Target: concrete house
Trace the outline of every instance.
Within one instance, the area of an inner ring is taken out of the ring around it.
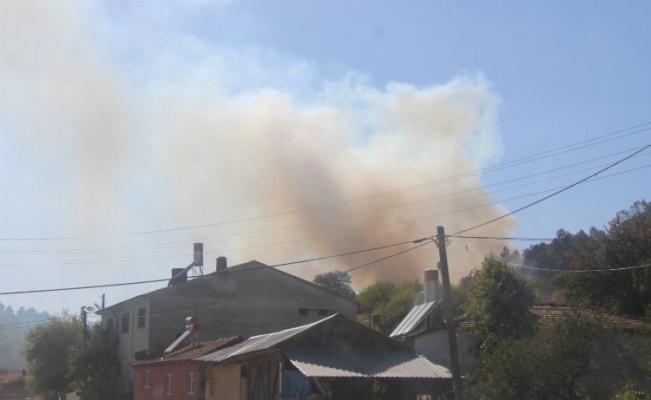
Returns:
[[[419,395],[431,398],[437,398],[452,388],[451,373],[447,368],[432,363],[409,347],[363,325],[339,315],[333,315],[316,322],[254,337],[196,358],[205,372],[205,400],[213,400],[356,399],[374,399],[380,397],[398,400],[415,398]]]
[[[169,398],[177,400],[201,400],[205,391],[205,377],[199,363],[192,361],[196,358],[219,349],[241,342],[243,338],[237,337],[229,337],[205,342],[193,343],[157,358],[133,361],[131,365],[134,370],[134,399],[141,400],[151,400]]]
[[[98,311],[102,318],[102,326],[110,332],[118,344],[118,351],[123,373],[120,385],[120,391],[133,392],[133,374],[129,364],[132,360],[146,358],[160,353],[185,330],[183,319],[191,315],[197,318],[201,327],[199,334],[201,341],[240,335],[246,337],[283,329],[316,321],[326,316],[338,313],[352,319],[356,317],[357,305],[354,301],[335,294],[312,283],[259,262],[253,261],[227,268],[225,257],[218,258],[217,267],[214,272],[188,280],[187,275],[189,268],[202,262],[202,255],[197,256],[195,244],[195,260],[187,269],[174,269],[169,286],[124,301]]]

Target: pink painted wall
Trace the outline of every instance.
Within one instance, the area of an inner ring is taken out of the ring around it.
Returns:
[[[171,363],[144,365],[139,365],[134,367],[134,400],[141,400],[166,399],[173,400],[197,400],[199,397],[199,390],[200,373],[198,364],[190,362],[178,362],[176,363]],[[188,393],[187,387],[188,373],[194,372],[194,394]],[[165,394],[165,380],[167,374],[172,374],[172,389],[170,394]],[[144,387],[144,372],[149,370],[149,388]]]

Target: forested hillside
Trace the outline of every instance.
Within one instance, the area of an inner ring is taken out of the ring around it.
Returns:
[[[533,280],[539,300],[558,302],[589,308],[597,308],[615,314],[641,318],[647,316],[651,302],[651,220],[651,204],[644,201],[638,201],[627,210],[619,212],[604,229],[591,228],[588,233],[583,231],[573,234],[562,229],[558,231],[555,239],[550,243],[539,243],[524,251],[524,266],[522,271]],[[602,270],[599,272],[589,272],[593,270]]]
[[[26,309],[21,307],[15,312],[11,305],[6,306],[0,302],[0,369],[19,370],[23,369],[26,365],[24,357],[19,353],[25,336],[29,329],[41,323],[44,323],[49,316],[47,312],[39,312],[32,308]]]

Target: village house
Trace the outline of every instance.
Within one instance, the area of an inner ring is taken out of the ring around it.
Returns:
[[[203,264],[203,255],[196,251],[198,247],[196,243],[194,262],[186,269],[174,269],[168,286],[127,300],[97,311],[102,317],[102,325],[117,343],[119,358],[123,373],[119,383],[119,391],[124,392],[133,392],[133,375],[129,362],[159,354],[184,331],[183,318],[194,315],[201,325],[200,337],[201,341],[240,335],[246,337],[288,328],[316,321],[326,316],[338,313],[352,319],[357,315],[357,305],[354,301],[331,292],[303,279],[256,261],[252,261],[227,268],[225,257],[218,258],[215,272],[189,279],[186,275],[191,267]]]
[[[163,356],[131,362],[134,372],[134,400],[152,400],[169,398],[187,400],[235,400],[366,399],[377,398],[382,392],[387,399],[411,399],[421,394],[424,398],[435,398],[451,389],[451,373],[444,367],[433,364],[410,348],[356,322],[337,314],[312,323],[271,333],[253,336],[245,340],[238,336],[206,342],[194,342],[177,350],[178,340],[171,345]]]
[[[192,361],[196,358],[219,349],[241,342],[242,338],[237,336],[204,342],[193,343],[157,358],[133,361],[131,365],[134,371],[134,399],[147,400],[170,398],[181,400],[198,400],[204,398],[201,394],[205,391],[205,377],[202,381],[202,371],[199,363]]]

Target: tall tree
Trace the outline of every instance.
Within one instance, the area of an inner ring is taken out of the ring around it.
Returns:
[[[30,330],[25,339],[22,351],[27,361],[30,374],[29,384],[32,390],[38,393],[64,394],[71,390],[74,378],[70,373],[68,361],[70,352],[75,348],[80,348],[82,335],[81,324],[78,318],[64,312],[60,315],[50,317],[46,323]]]
[[[351,277],[349,273],[341,270],[336,270],[317,275],[312,282],[331,291],[345,297],[351,298],[355,298],[355,292],[351,285]]]
[[[483,261],[481,269],[474,272],[471,282],[465,307],[467,318],[473,327],[472,331],[484,341],[493,336],[500,338],[507,337],[517,337],[533,333],[535,318],[530,309],[534,302],[533,291],[525,279],[503,261],[492,257],[488,257]]]
[[[116,398],[117,379],[120,372],[120,365],[118,361],[117,343],[111,341],[106,330],[97,324],[91,327],[89,336],[90,340],[87,347],[74,347],[69,353],[69,361],[70,375],[73,379],[72,386],[80,393],[83,400],[112,400]]]

